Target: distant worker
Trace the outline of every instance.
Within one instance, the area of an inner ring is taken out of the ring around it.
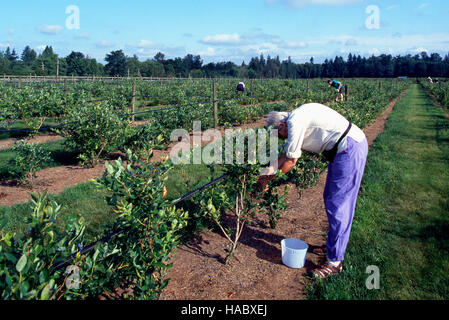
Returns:
[[[338,95],[335,101],[337,102],[341,101],[342,102],[344,101],[343,88],[344,88],[343,84],[339,81],[335,80],[328,80],[328,84],[332,87],[334,87],[339,93],[339,97]]]
[[[433,79],[430,77],[428,77],[428,81],[431,83],[434,83]]]
[[[244,93],[245,91],[245,84],[243,82],[239,82],[239,84],[237,86],[236,91]]]

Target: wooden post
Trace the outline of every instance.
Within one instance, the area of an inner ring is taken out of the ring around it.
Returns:
[[[214,121],[214,125],[215,129],[218,129],[218,109],[217,92],[217,86],[215,81],[213,84],[213,103]]]
[[[67,95],[67,80],[65,77],[64,82],[64,95]]]
[[[345,85],[345,101],[348,101],[349,93],[349,86],[347,85]]]
[[[252,79],[250,82],[250,105],[254,104],[253,103],[253,99],[252,101],[253,95],[254,82]]]
[[[135,114],[134,116],[135,111],[135,107],[136,93],[136,82],[134,79],[132,87],[132,107],[131,105],[132,113],[132,122],[136,121],[135,120]]]
[[[21,89],[22,85],[21,87],[22,78],[23,77],[19,76],[18,81],[18,89]]]
[[[308,80],[307,78],[307,100],[309,98],[310,88],[309,78]]]

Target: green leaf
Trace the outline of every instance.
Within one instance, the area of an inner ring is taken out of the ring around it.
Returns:
[[[48,276],[48,272],[46,270],[42,270],[39,275],[39,281],[41,284],[47,282],[49,277]]]
[[[17,263],[17,258],[12,254],[5,252],[4,254],[7,259],[12,263],[14,264]]]
[[[26,281],[22,283],[21,286],[21,291],[22,295],[26,295],[28,292],[30,288],[30,284]]]
[[[96,261],[100,252],[97,248],[93,256],[93,261]]]
[[[25,267],[27,263],[27,257],[24,253],[24,256],[23,254],[19,260],[16,265],[16,269],[18,272],[22,272],[22,271]]]
[[[43,249],[43,246],[41,245],[36,245],[36,247],[34,249],[35,252],[34,252],[37,257],[42,251]]]
[[[49,282],[44,288],[41,293],[40,300],[50,300],[51,294],[51,286]]]

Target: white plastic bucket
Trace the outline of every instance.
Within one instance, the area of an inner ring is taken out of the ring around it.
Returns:
[[[306,255],[308,248],[308,244],[298,239],[291,238],[289,239],[285,239],[281,241],[282,255],[282,263],[291,268],[300,268],[304,267],[306,259]]]

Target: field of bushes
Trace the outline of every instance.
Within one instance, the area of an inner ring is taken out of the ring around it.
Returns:
[[[19,89],[17,84],[0,83],[0,139],[18,138],[13,148],[0,151],[0,179],[32,185],[34,175],[38,170],[67,163],[78,163],[83,166],[93,166],[113,151],[122,151],[127,157],[105,165],[104,176],[85,185],[84,201],[101,204],[104,216],[100,212],[97,218],[102,221],[93,229],[89,224],[89,212],[66,209],[77,206],[74,198],[35,193],[31,202],[26,205],[0,208],[0,290],[2,299],[95,299],[101,296],[114,297],[115,288],[133,288],[124,298],[132,299],[157,299],[168,282],[167,275],[173,250],[196,230],[208,225],[222,233],[228,244],[225,255],[231,261],[241,234],[256,212],[268,213],[271,227],[275,228],[287,204],[282,185],[293,183],[300,191],[315,184],[326,163],[320,155],[305,154],[295,169],[286,176],[278,175],[268,191],[261,196],[256,182],[261,168],[259,162],[216,166],[198,165],[176,166],[168,160],[158,162],[152,161],[152,149],[165,149],[170,142],[170,133],[175,129],[192,130],[192,121],[201,121],[203,130],[214,127],[212,82],[207,80],[166,82],[158,81],[121,80],[112,83],[91,82],[63,84],[22,83]],[[406,80],[374,80],[346,79],[349,95],[346,102],[334,103],[336,93],[322,80],[254,80],[247,83],[247,91],[243,94],[235,92],[237,81],[225,80],[217,82],[218,125],[225,127],[233,127],[260,119],[272,110],[290,110],[308,102],[326,103],[363,129],[411,84]],[[49,132],[60,135],[62,140],[43,144],[30,144],[27,138]],[[216,183],[179,202],[179,196],[217,178]],[[220,219],[226,211],[236,220],[232,228]],[[19,216],[23,221],[17,224]]]

